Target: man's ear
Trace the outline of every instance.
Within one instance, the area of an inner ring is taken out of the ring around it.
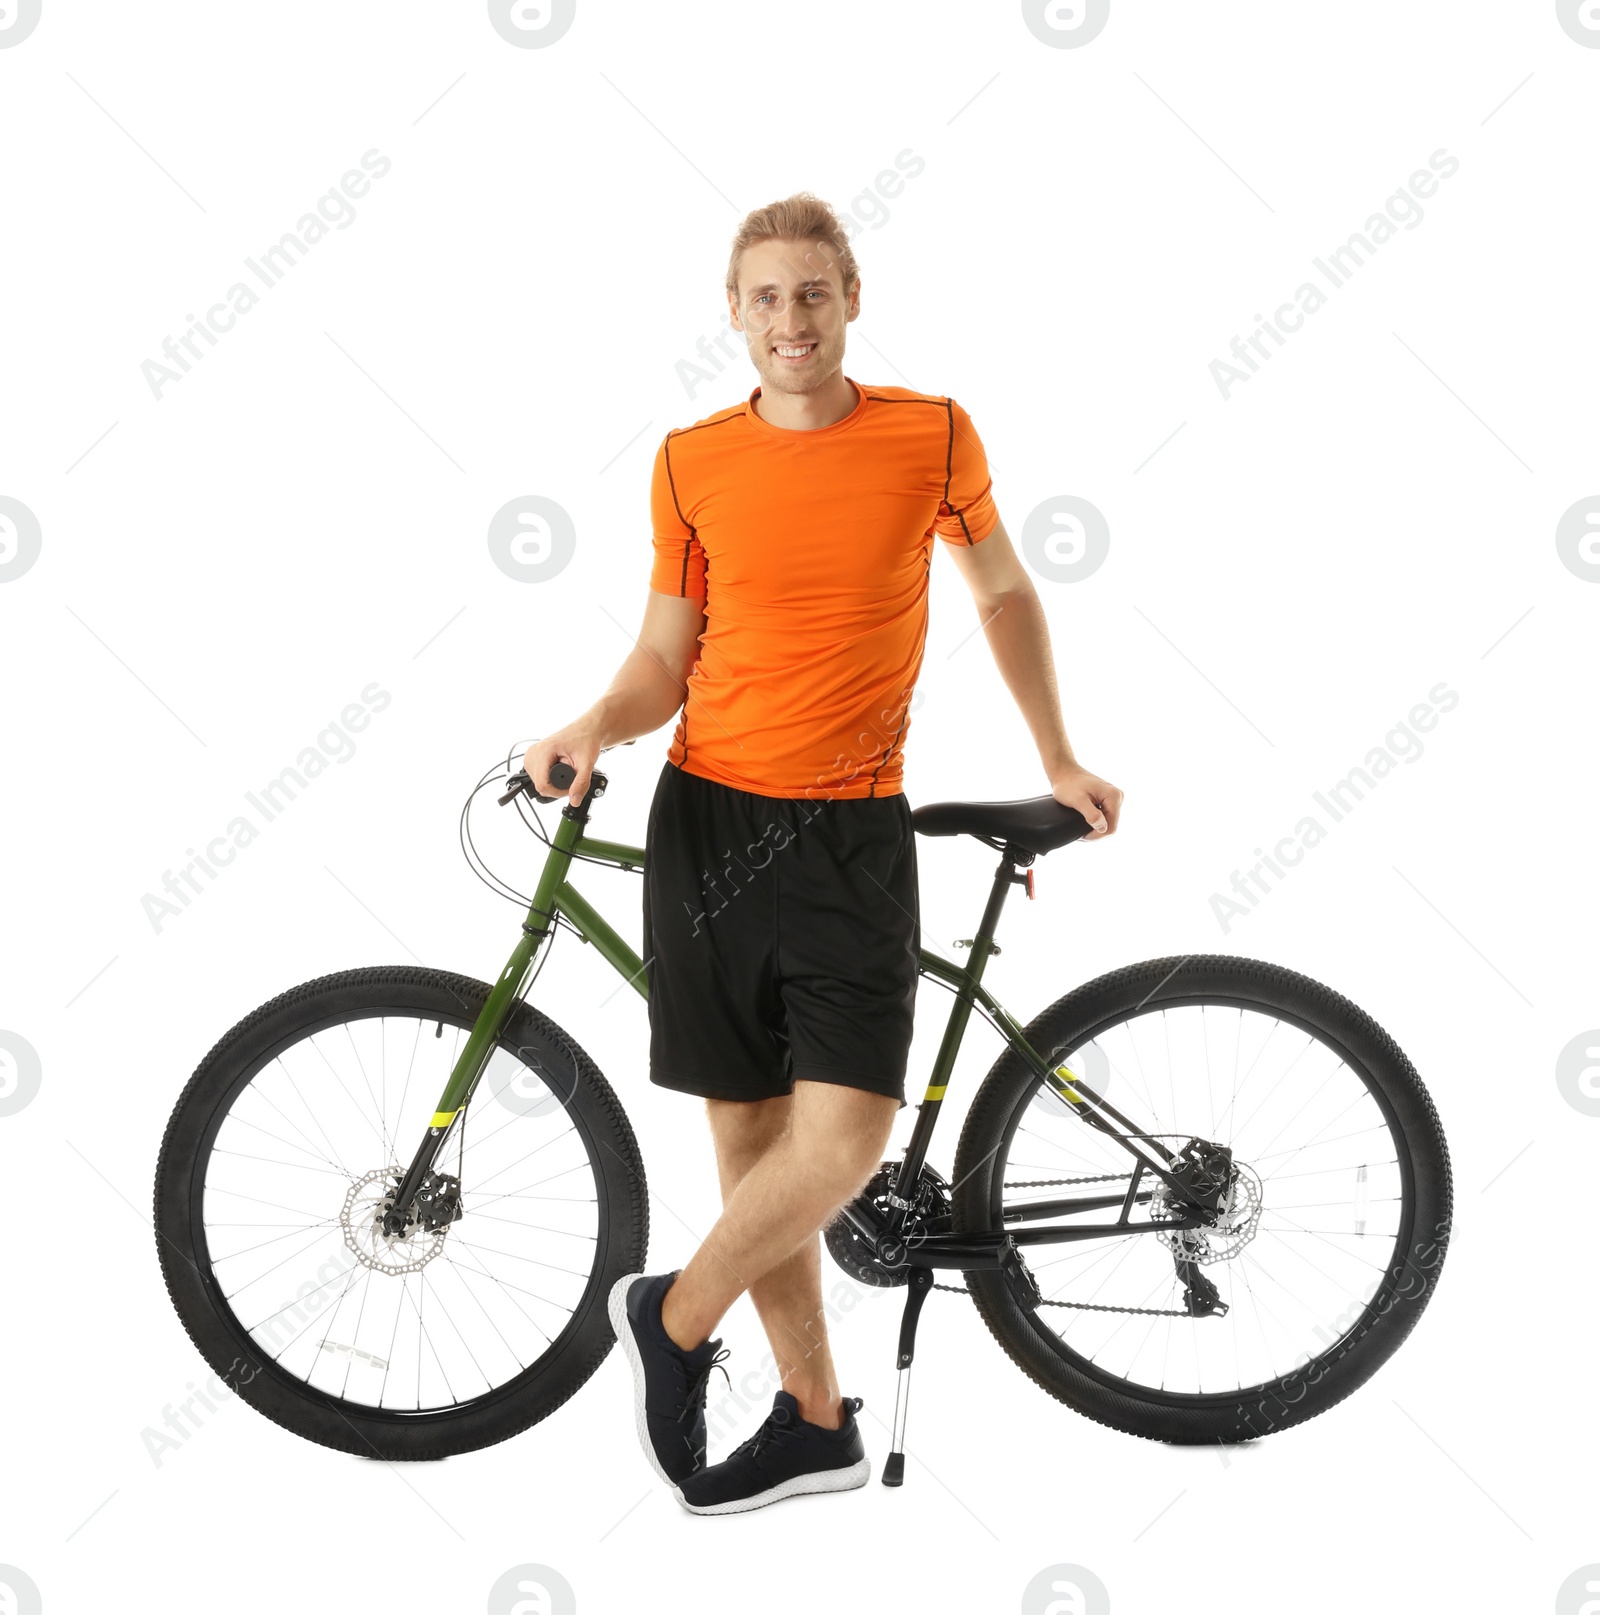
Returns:
[[[851,290],[847,315],[847,322],[855,320],[859,316],[860,308],[860,296],[861,284],[859,278]]]
[[[727,292],[730,324],[736,331],[743,333],[743,327],[740,320],[735,295]]]

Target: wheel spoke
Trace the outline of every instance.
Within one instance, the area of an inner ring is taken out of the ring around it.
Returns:
[[[434,1173],[461,1178],[458,1214],[426,1229],[413,1218],[398,1236],[380,1226],[414,1140],[425,1135],[434,1103],[454,1068],[465,1030],[457,1018],[425,1016],[386,1009],[317,1022],[239,1079],[217,1124],[203,1169],[202,1226],[219,1296],[238,1326],[286,1375],[348,1407],[408,1413],[451,1409],[495,1391],[545,1357],[599,1282],[602,1207],[598,1155],[566,1104],[504,1118],[475,1111],[484,1124],[464,1136],[465,1108],[435,1159]],[[539,1071],[503,1044],[490,1057],[524,1092]]]
[[[1158,1232],[1167,1190],[1153,1173],[1141,1180],[1141,1199],[1130,1208],[1130,1231],[1058,1248],[1025,1247],[1024,1254],[1052,1309],[1047,1321],[1062,1350],[1134,1385],[1201,1399],[1274,1382],[1320,1354],[1385,1272],[1405,1218],[1399,1143],[1371,1088],[1342,1051],[1270,1007],[1197,1001],[1142,1005],[1086,1040],[1104,1051],[1114,1077],[1127,1079],[1120,1106],[1136,1119],[1138,1105],[1149,1105],[1150,1137],[1175,1154],[1192,1138],[1229,1149],[1238,1173],[1236,1221],[1190,1234]],[[1086,1197],[1115,1194],[1128,1182],[1133,1164],[1118,1143],[1082,1123],[1080,1107],[1032,1102],[1045,1089],[1041,1078],[1019,1104],[989,1174],[1004,1214],[1078,1191]],[[1218,1287],[1219,1314],[1189,1316],[1183,1272],[1193,1271]],[[1076,1177],[1106,1180],[1064,1188],[1050,1181]],[[1185,1250],[1200,1266],[1184,1269],[1174,1257]],[[1111,1223],[1119,1212],[1104,1207],[1099,1219]],[[1067,1057],[1044,1049],[1052,1065]]]

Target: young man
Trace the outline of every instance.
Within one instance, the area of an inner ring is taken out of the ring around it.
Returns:
[[[927,629],[928,572],[937,535],[970,589],[998,668],[1030,729],[1054,797],[1084,814],[1096,839],[1115,831],[1123,793],[1078,765],[1063,729],[1045,614],[994,507],[983,447],[965,411],[950,398],[855,383],[842,373],[847,324],[859,315],[861,282],[852,250],[831,208],[806,192],[750,213],[735,236],[726,282],[731,325],[743,334],[761,383],[747,401],[666,436],[654,461],[652,585],[638,642],[598,704],[526,752],[525,769],[546,795],[556,759],[574,767],[570,801],[581,802],[600,750],[679,719],[649,815],[644,899],[653,1082],[705,1098],[725,1210],[681,1272],[622,1279],[611,1296],[611,1318],[634,1371],[637,1426],[649,1462],[692,1512],[735,1512],[802,1492],[859,1487],[870,1473],[852,1399],[841,1399],[824,1325],[818,1233],[879,1167],[903,1093],[920,943],[914,839],[901,786],[901,754]],[[704,1401],[720,1345],[711,1332],[741,1292],[751,1295],[783,1378],[771,1416],[729,1459],[707,1466]]]

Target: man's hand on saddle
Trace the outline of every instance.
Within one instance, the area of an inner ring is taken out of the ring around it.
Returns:
[[[1078,765],[1074,764],[1057,772],[1051,779],[1052,793],[1056,800],[1077,810],[1089,824],[1090,829],[1084,840],[1102,839],[1116,831],[1124,792]]]

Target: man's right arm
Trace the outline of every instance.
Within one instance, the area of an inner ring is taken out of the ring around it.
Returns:
[[[591,773],[602,749],[653,732],[675,716],[685,701],[689,676],[697,659],[706,622],[703,599],[663,594],[653,589],[649,592],[643,622],[634,649],[621,665],[604,695],[582,716],[527,748],[522,765],[542,796],[561,795],[549,785],[549,769],[556,760],[566,761],[576,773],[567,798],[576,806],[588,790]]]

